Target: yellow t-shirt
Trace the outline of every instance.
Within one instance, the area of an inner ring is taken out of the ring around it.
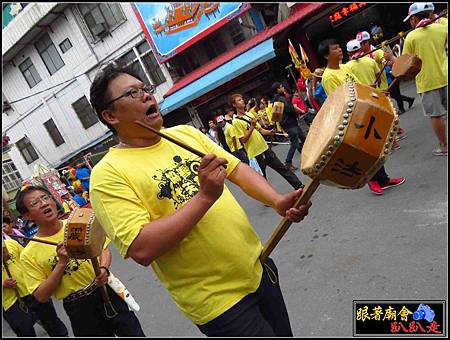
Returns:
[[[417,93],[422,93],[447,86],[448,82],[447,70],[448,66],[448,61],[445,49],[448,36],[447,25],[433,23],[427,26],[418,28],[410,32],[406,37],[404,42],[402,54],[412,54],[418,57],[422,60],[422,65],[421,70],[416,77],[416,81]]]
[[[5,242],[7,248],[10,256],[10,258],[7,262],[8,268],[11,274],[11,277],[16,280],[17,284],[17,288],[19,292],[19,296],[22,297],[29,295],[31,292],[28,287],[25,280],[24,276],[25,272],[20,259],[20,255],[24,248],[17,241],[10,239],[6,239]],[[3,288],[3,301],[2,299],[3,308],[6,312],[17,300],[17,297],[15,291],[14,293],[14,288]],[[4,266],[2,266],[2,282],[9,277],[6,271]]]
[[[381,71],[382,71],[381,77],[380,78],[380,82],[379,89],[384,90],[388,88],[387,76],[385,71],[384,70],[385,59],[383,50],[380,49],[373,52],[375,62],[377,63],[378,67],[377,73]]]
[[[27,285],[32,293],[48,278],[58,261],[56,250],[56,246],[31,241],[22,252],[21,257],[22,264],[27,273],[26,278]],[[55,298],[61,300],[69,295],[90,285],[94,280],[96,275],[90,260],[82,259],[71,259],[66,267],[60,283],[54,294]],[[59,232],[51,236],[38,238],[54,242],[63,242],[64,238],[64,231],[66,220],[63,220],[63,226]]]
[[[261,154],[267,150],[268,146],[266,142],[260,132],[258,131],[261,127],[260,123],[256,123],[255,127],[252,132],[248,140],[244,144],[249,159],[253,158]],[[234,118],[232,123],[235,128],[237,138],[242,138],[250,127],[250,117],[254,117],[246,114],[243,118],[247,121],[245,121],[237,117]]]
[[[235,129],[233,125],[229,123],[226,123],[224,130],[224,134],[225,136],[226,142],[231,151],[232,152],[236,151],[233,143],[232,139],[235,138],[237,147],[239,151],[242,147],[242,145],[239,139],[237,137],[236,139],[236,134]]]
[[[220,315],[238,302],[245,296],[255,291],[259,285],[263,269],[258,258],[262,249],[261,241],[251,225],[247,215],[226,186],[221,196],[192,230],[178,245],[152,262],[151,266],[162,283],[168,290],[179,309],[196,324],[204,324]],[[121,255],[125,258],[129,247],[145,225],[162,217],[172,215],[199,192],[198,169],[201,161],[197,156],[169,141],[162,139],[156,144],[148,147],[136,148],[112,148],[93,169],[91,176],[90,193],[93,208],[100,223]],[[164,129],[164,133],[206,154],[213,153],[228,160],[227,169],[227,177],[239,163],[239,159],[224,150],[195,128],[185,125]]]
[[[339,69],[335,69],[325,68],[324,72],[322,76],[322,85],[327,96],[328,96],[338,87],[346,82],[350,81],[360,83],[359,79],[353,74],[348,66],[344,64],[339,65]]]
[[[355,60],[351,60],[345,64],[356,77],[357,77],[361,84],[370,85],[374,84],[376,80],[377,73],[380,71],[377,64],[374,60],[367,56]]]

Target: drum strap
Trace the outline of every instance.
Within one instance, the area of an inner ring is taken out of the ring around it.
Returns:
[[[252,123],[248,120],[243,118],[245,117],[251,119],[251,117],[250,117],[245,114],[244,115],[243,117],[236,117],[239,119],[244,121],[250,125],[246,128],[249,129],[249,128],[251,124]]]

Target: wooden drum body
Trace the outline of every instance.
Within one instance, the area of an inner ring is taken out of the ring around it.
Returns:
[[[349,82],[340,86],[329,96],[311,124],[301,155],[301,169],[304,174],[325,184],[347,189],[355,189],[363,187],[385,162],[391,148],[398,126],[399,120],[391,101],[384,93],[369,86]]]
[[[64,244],[69,255],[72,258],[84,259],[95,258],[101,254],[106,237],[104,231],[98,222],[92,209],[90,208],[78,208],[71,212],[66,224],[64,236]]]
[[[279,122],[281,119],[284,109],[284,103],[282,102],[275,102],[273,103],[272,116],[272,121],[275,122]]]
[[[392,67],[392,75],[400,80],[404,80],[406,81],[415,79],[418,73],[421,71],[422,61],[421,59],[411,54],[405,54],[398,57]]]

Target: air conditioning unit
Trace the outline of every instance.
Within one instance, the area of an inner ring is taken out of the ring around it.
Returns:
[[[109,32],[109,28],[106,23],[102,23],[98,24],[92,28],[92,33],[93,31],[94,36],[101,38],[102,38],[108,34]]]

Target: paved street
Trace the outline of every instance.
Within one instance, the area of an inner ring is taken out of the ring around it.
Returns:
[[[338,336],[349,338],[352,334],[352,300],[447,300],[447,265],[448,237],[447,157],[432,156],[431,151],[436,147],[437,141],[432,131],[430,120],[424,117],[417,98],[413,108],[400,116],[401,126],[407,131],[408,137],[400,143],[402,148],[393,153],[384,167],[391,177],[406,176],[407,182],[400,187],[388,189],[383,196],[376,196],[370,192],[367,186],[359,190],[349,191],[321,185],[312,198],[313,205],[307,218],[302,222],[292,226],[272,254],[279,271],[282,288],[289,313],[294,335],[300,337]],[[142,308],[137,314],[146,335],[150,337],[169,336],[203,336],[193,324],[179,312],[166,291],[155,277],[151,269],[142,267],[131,260],[123,261],[114,249],[112,270],[126,285]],[[245,196],[232,184],[228,184],[248,213],[257,231],[265,243],[281,219],[273,210]],[[269,169],[269,179],[279,191],[289,191],[290,187],[281,176]],[[70,329],[70,324],[60,302],[54,301],[60,316]],[[280,144],[274,150],[283,161],[289,147]],[[414,84],[410,82],[402,86],[404,94],[412,96],[415,92]],[[14,336],[7,324],[3,321],[3,336]],[[41,327],[36,325],[39,336],[47,336]],[[298,169],[297,173],[305,184],[308,180]],[[294,160],[298,165],[299,157],[297,153]]]

